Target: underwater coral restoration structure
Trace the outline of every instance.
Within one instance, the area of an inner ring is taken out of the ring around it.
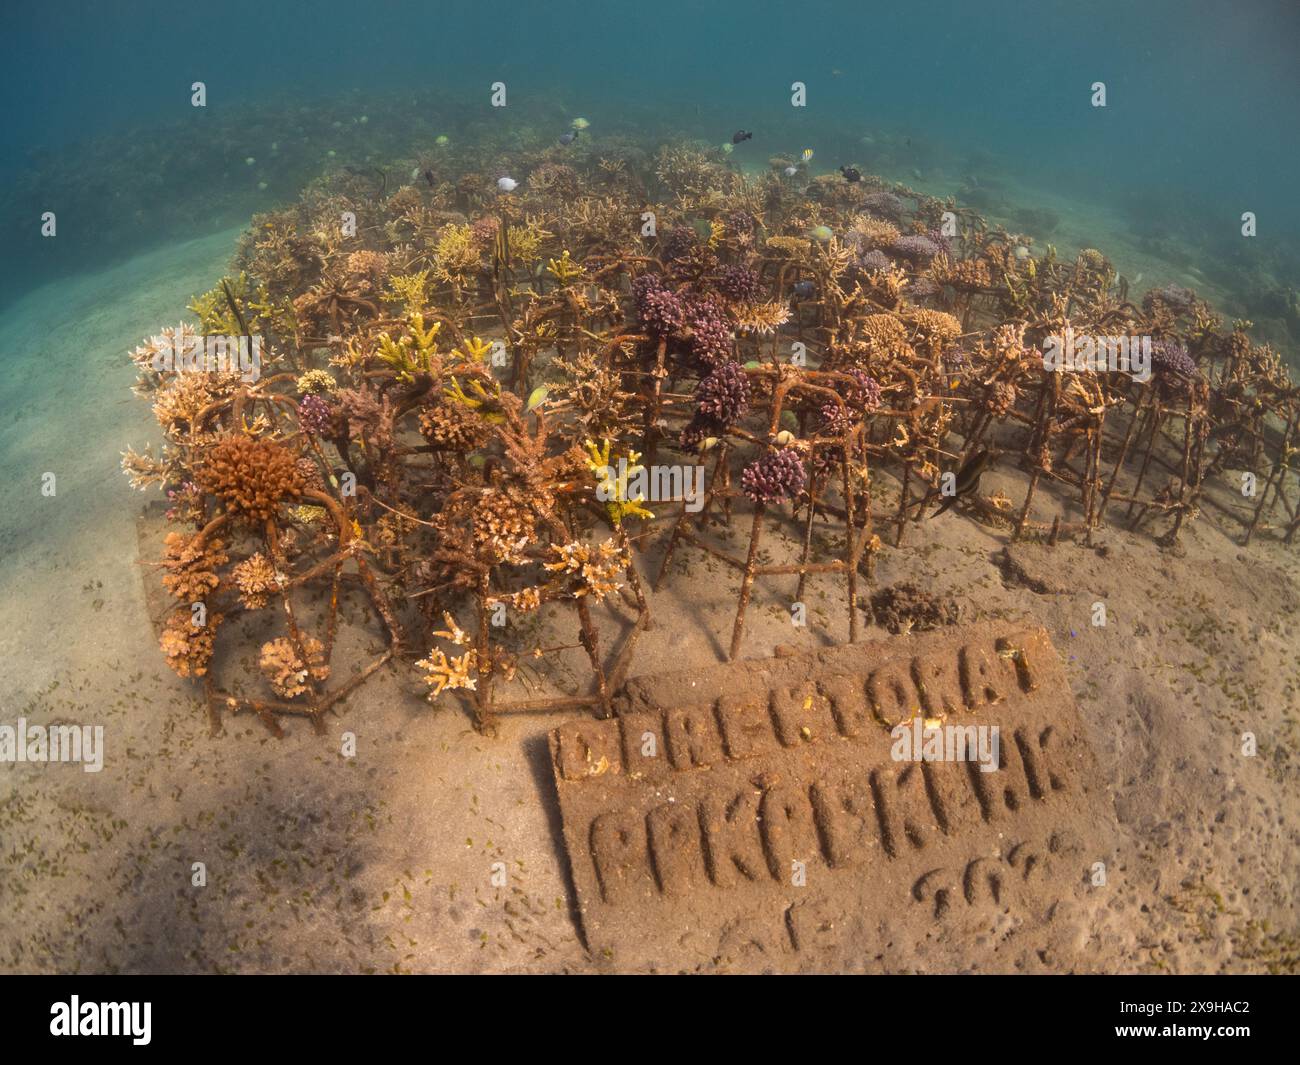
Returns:
[[[1019,462],[1028,477],[1024,499],[979,495],[977,473],[959,488],[958,511],[1012,539],[1082,537],[1115,520],[1172,543],[1208,507],[1252,537],[1294,538],[1300,523],[1300,474],[1293,462],[1299,398],[1281,357],[1184,288],[1153,289],[1136,303],[1104,254],[1089,248],[1070,259],[987,222],[971,209],[869,176],[850,182],[778,155],[760,177],[742,175],[717,148],[585,137],[565,146],[489,137],[454,151],[394,162],[381,182],[351,167],[318,178],[292,206],[253,218],[230,275],[191,305],[198,323],[165,330],[132,353],[164,438],[160,452],[127,450],[122,465],[136,487],[162,487],[171,500],[160,568],[174,604],[159,641],[173,670],[203,682],[210,711],[253,712],[276,734],[285,715],[307,716],[317,728],[340,700],[386,665],[416,670],[432,699],[464,692],[480,729],[502,712],[576,709],[608,715],[650,618],[653,594],[643,574],[652,544],[661,552],[654,585],[674,579],[674,560],[687,549],[721,560],[737,577],[730,657],[742,653],[746,612],[757,582],[789,582],[798,601],[814,575],[842,582],[845,638],[852,641],[878,555],[941,533],[942,523],[916,525],[970,458]],[[532,614],[549,602],[568,609],[591,670],[590,690],[560,698],[500,698],[517,669],[558,649],[523,645],[499,619]],[[213,335],[262,337],[265,366],[255,382],[232,372],[158,372],[157,353]],[[1044,347],[1061,335],[1150,338],[1147,372],[1045,365]],[[233,616],[268,611],[275,632],[257,656],[267,693],[254,697],[224,678],[219,646]],[[704,500],[649,501],[631,488],[634,472],[666,462],[706,468]],[[355,605],[384,644],[339,669],[339,615]],[[802,545],[795,562],[765,560],[764,536],[783,527]],[[747,550],[734,553],[717,534],[747,521]]]

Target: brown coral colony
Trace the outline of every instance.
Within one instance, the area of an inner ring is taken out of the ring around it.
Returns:
[[[199,485],[222,501],[230,513],[260,524],[276,518],[281,505],[296,498],[304,488],[303,478],[292,452],[276,442],[237,433],[222,438],[209,450],[204,463],[195,473]]]

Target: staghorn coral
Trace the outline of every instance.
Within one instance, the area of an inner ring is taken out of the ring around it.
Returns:
[[[783,301],[771,301],[762,303],[742,305],[731,308],[731,313],[736,329],[739,333],[769,336],[773,334],[791,318],[789,305]]]
[[[991,265],[987,259],[962,259],[954,260],[946,255],[941,255],[932,262],[929,275],[937,285],[949,285],[959,289],[970,290],[982,290],[990,288],[994,283]]]
[[[616,592],[621,586],[620,576],[627,567],[629,561],[626,548],[611,538],[602,541],[593,548],[586,543],[576,542],[550,546],[555,560],[545,565],[547,570],[567,576],[573,581],[572,594],[576,597],[585,597],[598,602]]]
[[[433,251],[435,264],[434,275],[440,279],[459,285],[465,285],[479,268],[482,252],[469,225],[451,224],[442,229],[437,238]]]
[[[169,438],[187,437],[202,430],[200,416],[222,400],[230,397],[239,385],[239,375],[232,373],[204,373],[182,372],[173,375],[168,382],[154,393],[153,411],[156,419]]]
[[[451,657],[441,648],[434,647],[427,658],[417,662],[416,666],[424,672],[424,679],[431,689],[428,695],[429,702],[434,702],[445,690],[475,690],[477,686],[478,655],[476,650],[471,648],[459,656]],[[445,629],[432,633],[433,637],[447,641],[458,647],[466,647],[469,642],[468,636],[457,624],[449,613],[444,612]]]

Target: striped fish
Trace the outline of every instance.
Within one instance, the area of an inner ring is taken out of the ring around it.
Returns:
[[[494,243],[493,260],[493,276],[498,279],[510,270],[511,263],[509,241],[509,222],[503,217],[497,229]]]

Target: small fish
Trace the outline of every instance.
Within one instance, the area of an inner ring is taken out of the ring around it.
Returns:
[[[518,186],[518,182],[514,179],[508,176],[503,176],[497,180],[497,186],[500,191],[508,193],[514,191]]]
[[[810,280],[802,280],[794,284],[793,291],[794,295],[799,298],[804,299],[808,298],[815,294],[816,287],[814,282]]]
[[[579,130],[575,129],[562,134],[559,138],[559,143],[566,146],[574,142],[579,137]]]
[[[427,183],[432,188],[435,184],[435,178],[431,169],[426,169],[423,174],[423,175]]]
[[[796,176],[798,172],[798,168],[794,165],[790,165],[783,170],[782,172],[785,176],[790,177]]]
[[[503,218],[498,226],[494,240],[493,259],[493,271],[494,277],[499,278],[510,270],[511,262],[509,232],[509,223],[507,219]]]
[[[862,175],[858,168],[841,166],[839,170],[848,183],[856,183],[861,181]]]
[[[841,77],[843,73],[841,69],[836,68],[831,69],[831,75],[834,77]]]
[[[808,236],[813,239],[821,243],[827,243],[833,238],[834,234],[830,227],[823,224],[812,227],[808,230]]]
[[[750,131],[738,130],[733,134],[731,141],[733,145],[739,144],[744,141],[752,139],[753,134]]]
[[[811,148],[805,148],[801,154],[802,161],[806,163],[811,161],[814,155],[814,150]]]
[[[944,501],[931,517],[936,517],[942,514],[955,504],[958,499],[977,490],[981,476],[992,458],[991,452],[986,448],[980,448],[964,462],[958,471],[955,480],[955,489],[953,495],[945,497]]]

